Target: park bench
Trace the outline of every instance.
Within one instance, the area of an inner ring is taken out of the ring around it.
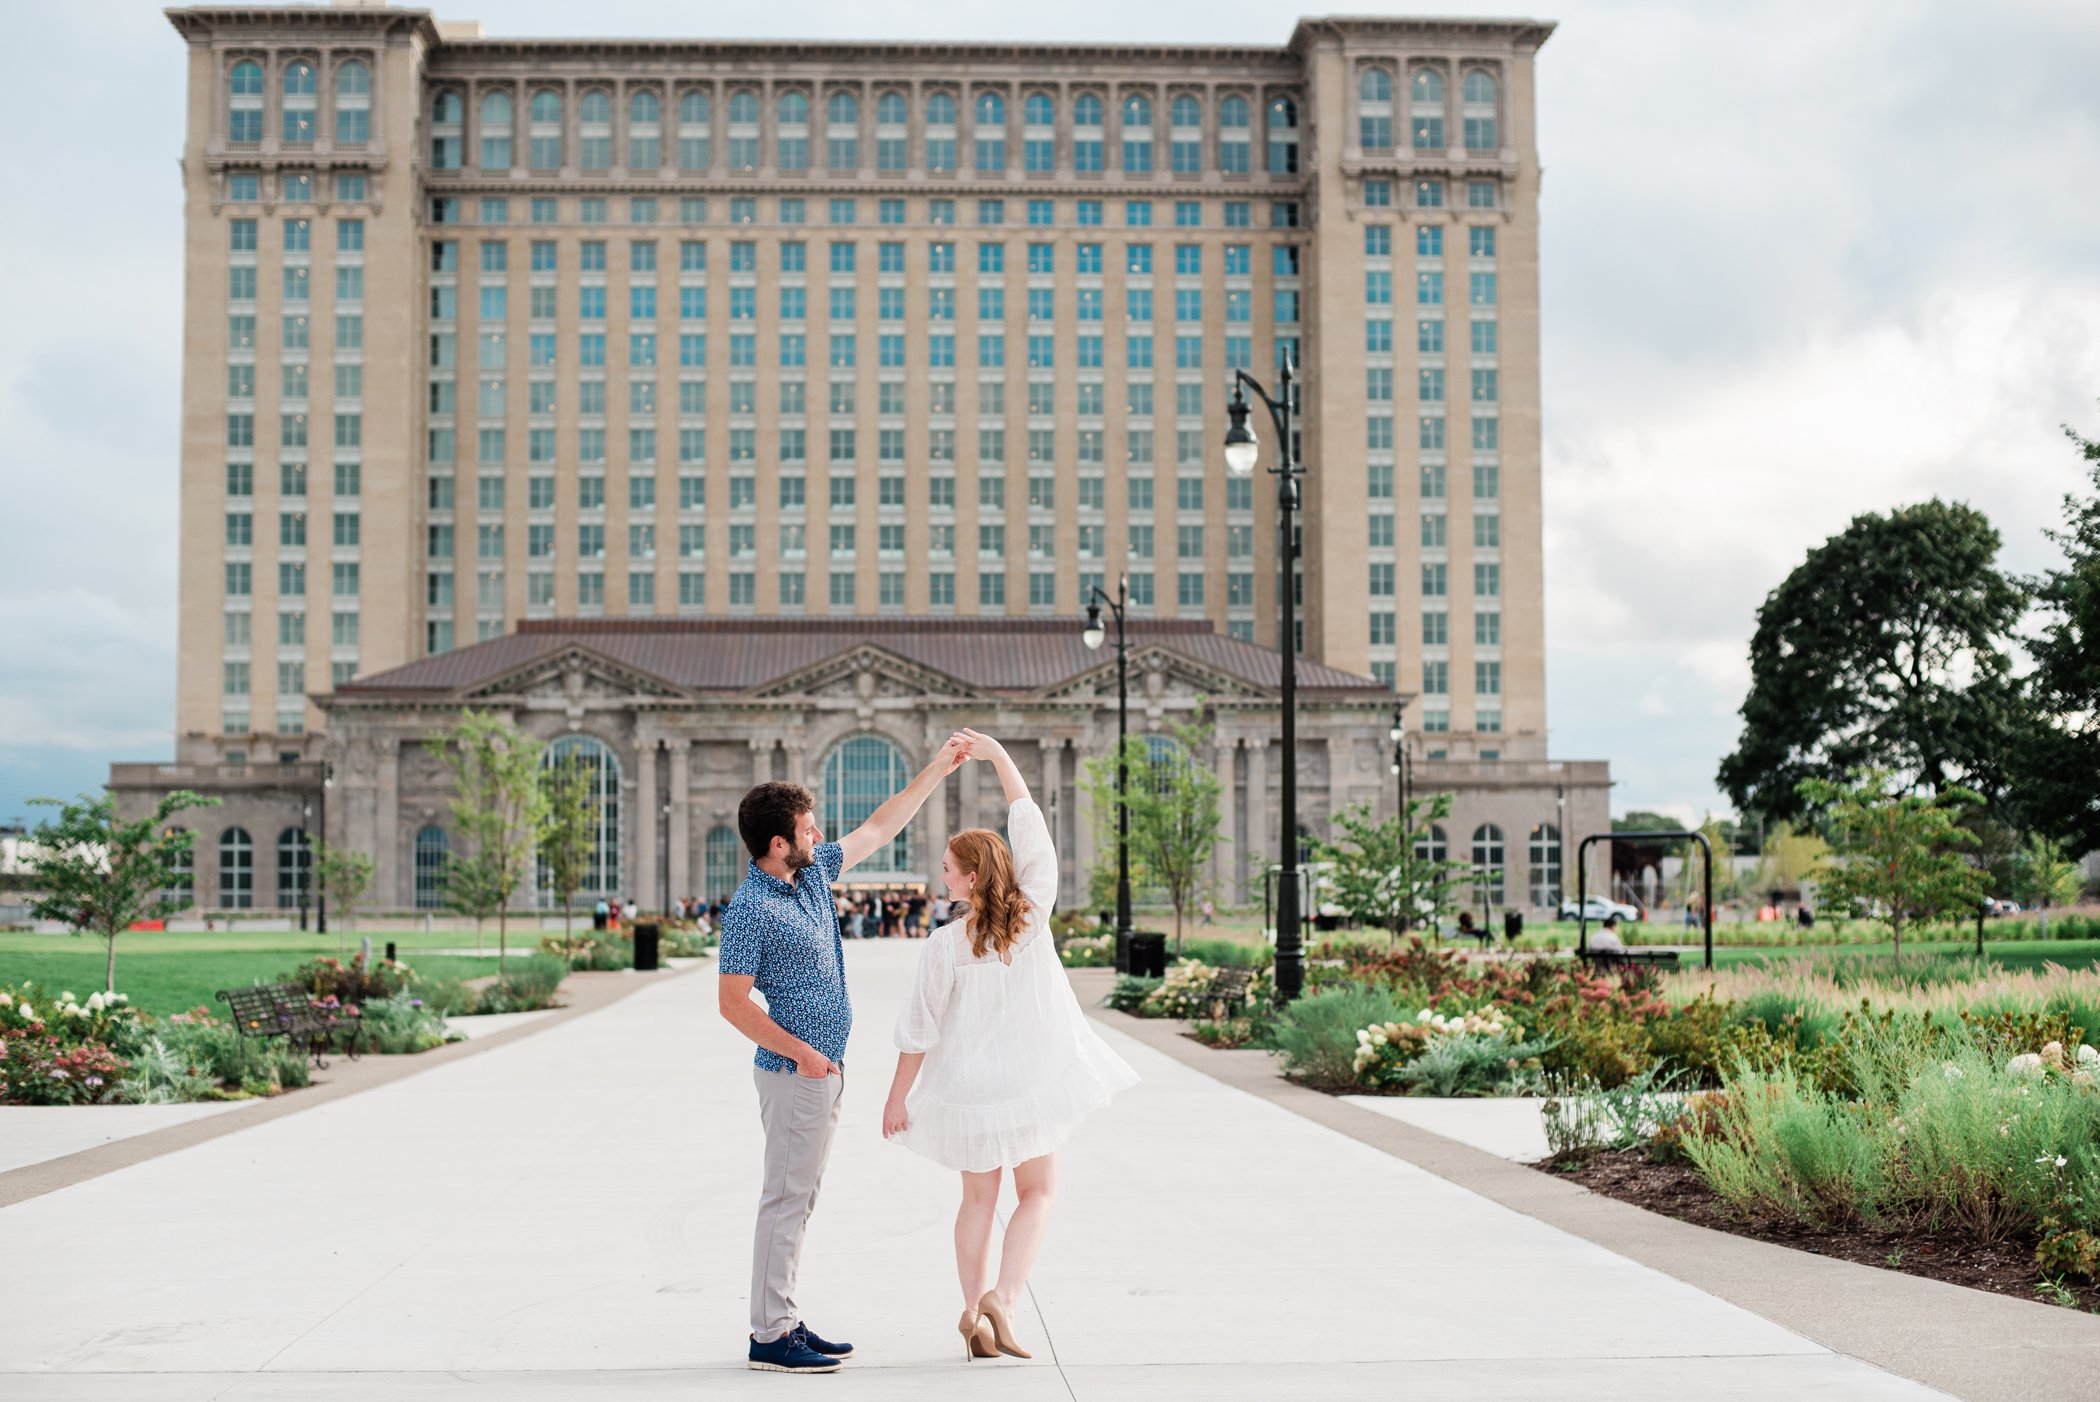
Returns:
[[[1220,1009],[1227,1007],[1236,1012],[1244,1005],[1252,982],[1253,970],[1235,967],[1217,970],[1206,991],[1205,995],[1213,1020],[1220,1016]]]
[[[338,1016],[317,1005],[303,986],[292,983],[276,983],[217,990],[216,999],[227,1003],[238,1035],[246,1039],[285,1038],[288,1044],[305,1050],[317,1067],[326,1068],[325,1055],[338,1028],[348,1028],[347,1051],[354,1060],[360,1055],[360,1027],[356,1018]]]
[[[1602,970],[1650,965],[1655,966],[1675,966],[1679,959],[1679,952],[1671,949],[1637,949],[1607,950],[1591,949],[1584,956],[1594,968]]]

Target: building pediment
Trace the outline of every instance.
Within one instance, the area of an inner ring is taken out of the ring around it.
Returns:
[[[1204,664],[1159,642],[1132,646],[1128,662],[1130,691],[1133,698],[1177,696],[1203,696],[1216,699],[1276,700],[1276,693],[1220,669]],[[1091,696],[1113,703],[1117,693],[1117,670],[1114,654],[1104,647],[1105,659],[1094,667],[1039,692],[1040,700],[1059,700]]]
[[[595,701],[630,702],[638,698],[691,699],[689,692],[648,671],[574,642],[460,691],[457,697],[466,702],[491,698],[561,699],[574,708]]]
[[[860,643],[822,660],[779,676],[745,693],[754,700],[793,697],[816,699],[845,699],[868,704],[877,700],[934,697],[969,699],[983,694],[953,675],[871,643]]]

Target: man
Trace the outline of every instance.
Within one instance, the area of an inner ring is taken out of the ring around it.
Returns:
[[[755,1075],[766,1142],[762,1191],[754,1241],[749,1368],[796,1373],[833,1372],[854,1352],[850,1344],[830,1342],[811,1332],[799,1316],[794,1297],[800,1247],[815,1202],[841,1104],[851,1011],[830,884],[843,872],[891,843],[938,786],[968,755],[968,739],[958,733],[946,742],[933,762],[838,843],[828,843],[814,818],[814,795],[799,785],[769,781],[754,788],[741,801],[737,825],[752,858],[745,880],[723,914],[718,955],[720,1013],[757,1046]],[[753,987],[766,996],[764,1008],[751,1000]]]

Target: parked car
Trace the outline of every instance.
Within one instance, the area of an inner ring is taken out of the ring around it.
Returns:
[[[1615,914],[1623,921],[1638,921],[1644,918],[1639,908],[1632,905],[1616,902],[1597,896],[1591,896],[1581,905],[1572,898],[1562,901],[1559,912],[1561,919],[1574,920],[1585,918],[1592,921],[1600,921]]]
[[[1987,914],[1993,917],[2011,916],[2021,914],[2022,908],[2018,902],[2007,899],[1992,899],[1986,902]]]

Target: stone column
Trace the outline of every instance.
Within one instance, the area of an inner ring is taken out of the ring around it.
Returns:
[[[1072,868],[1075,883],[1070,898],[1072,906],[1077,909],[1086,903],[1091,889],[1094,863],[1101,858],[1095,849],[1095,823],[1091,791],[1080,781],[1084,760],[1082,755],[1076,751],[1072,757],[1074,774],[1073,784],[1074,806],[1073,845],[1075,850]],[[1092,738],[1090,734],[1087,738],[1090,747]]]
[[[1248,856],[1247,863],[1250,902],[1261,899],[1266,868],[1275,860],[1276,851],[1270,835],[1270,807],[1268,794],[1269,742],[1266,733],[1249,737],[1247,793],[1246,799]]]
[[[636,772],[636,792],[632,804],[636,857],[633,867],[633,886],[628,893],[640,904],[651,907],[661,897],[658,882],[658,848],[661,818],[657,781],[657,747],[660,742],[653,738],[639,739]]]
[[[979,788],[983,774],[992,767],[986,761],[972,761],[963,767],[955,777],[959,781],[958,830],[966,830],[981,826],[978,816],[979,808]]]
[[[1238,850],[1234,840],[1236,807],[1234,777],[1236,739],[1220,733],[1214,741],[1214,771],[1219,782],[1218,804],[1220,839],[1213,851],[1211,881],[1219,904],[1238,900],[1234,876],[1238,868]]]
[[[372,742],[376,766],[377,820],[372,855],[375,863],[374,890],[391,894],[391,903],[400,908],[413,905],[412,870],[404,877],[404,864],[401,859],[402,843],[399,820],[399,769],[402,748],[396,737],[383,737]],[[263,849],[258,846],[258,871],[262,870],[260,856]],[[269,849],[270,858],[274,863],[274,842]]]
[[[1044,813],[1057,859],[1060,886],[1068,897],[1069,892],[1065,853],[1059,839],[1059,828],[1063,814],[1064,800],[1062,792],[1062,741],[1047,739],[1039,742],[1041,782],[1035,791],[1036,801]]]
[[[694,887],[692,868],[692,841],[690,825],[690,770],[691,742],[683,737],[668,740],[670,762],[669,775],[670,828],[668,860],[673,900],[698,894]]]

